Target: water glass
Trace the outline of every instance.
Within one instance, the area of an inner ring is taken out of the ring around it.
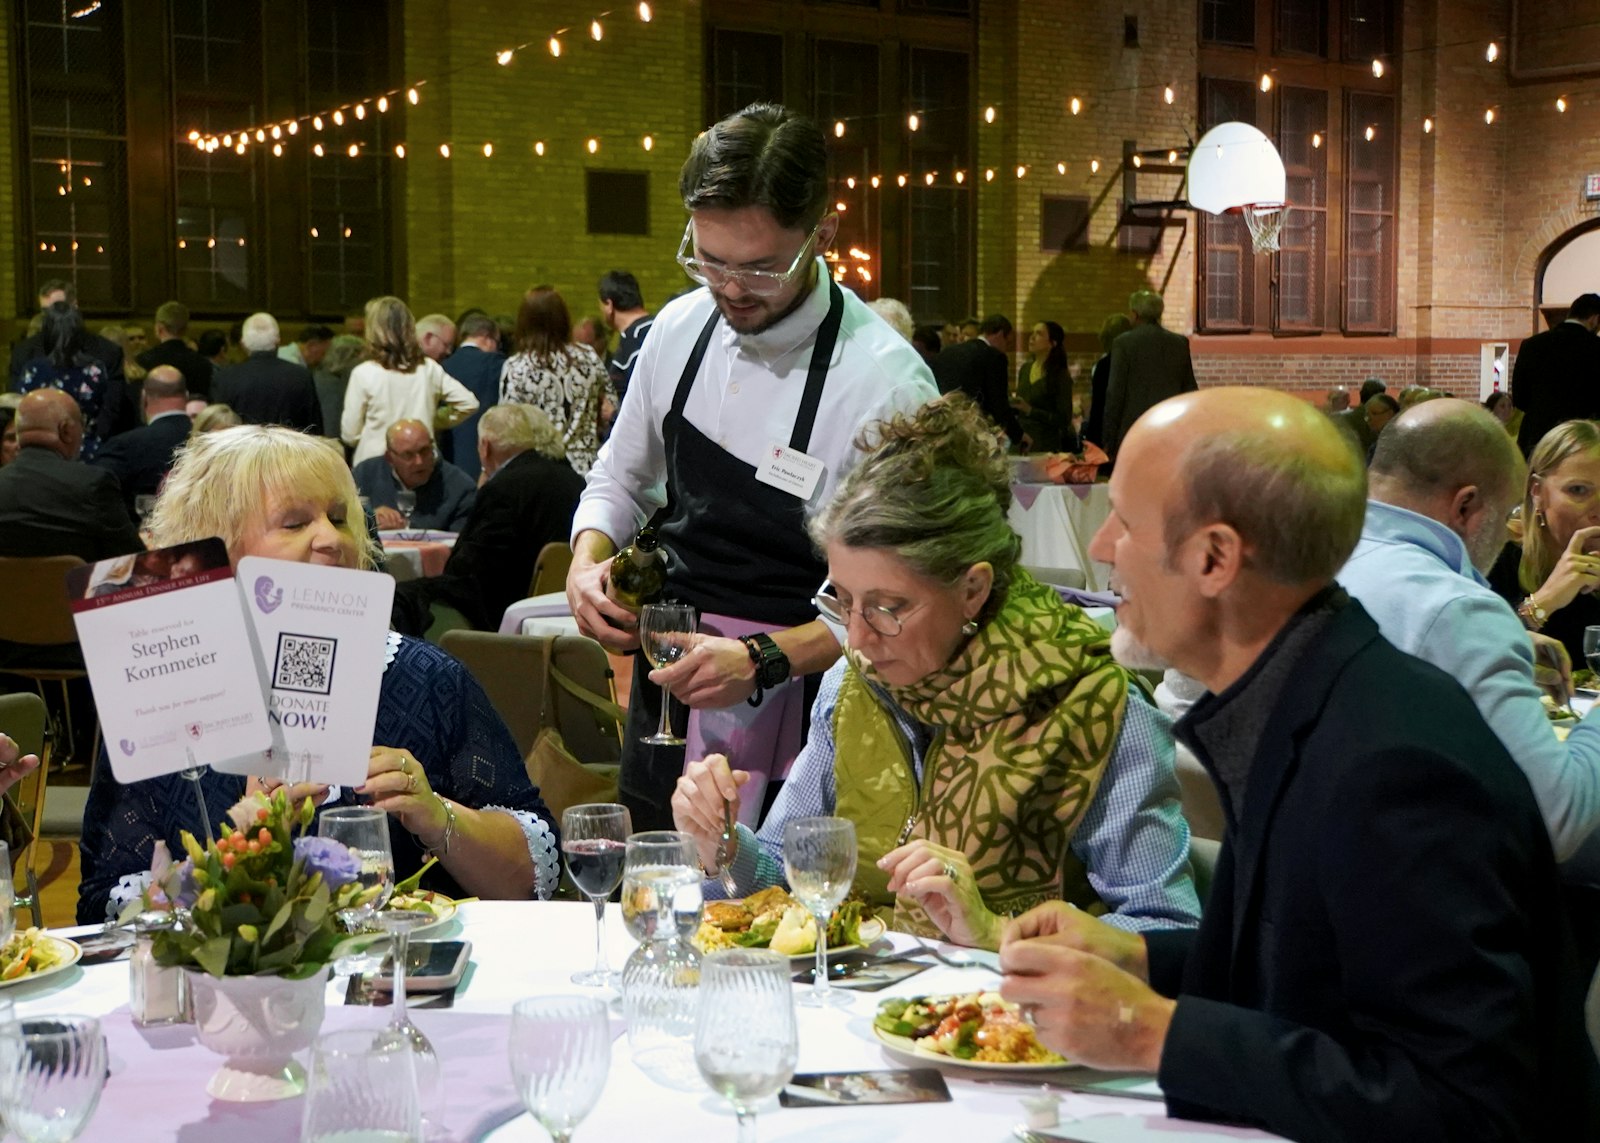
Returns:
[[[796,1020],[788,957],[771,950],[731,949],[710,953],[702,960],[701,997],[696,1024],[695,1057],[702,1076],[711,1088],[732,1104],[738,1120],[738,1143],[756,1143],[756,1105],[779,1091],[795,1073],[798,1052]]]
[[[626,839],[621,909],[625,927],[635,939],[643,942],[690,938],[698,928],[703,907],[703,877],[699,867],[697,846],[691,835],[677,831],[653,831],[635,834]]]
[[[659,670],[683,658],[692,644],[697,625],[697,616],[694,608],[688,605],[652,603],[642,607],[638,627],[641,649],[652,666]],[[670,693],[667,687],[662,686],[660,723],[656,733],[641,740],[647,745],[685,746],[685,740],[673,734],[669,722]]]
[[[596,957],[594,969],[572,975],[572,982],[585,986],[606,987],[617,983],[617,975],[609,969],[605,948],[604,925],[606,901],[619,884],[623,874],[626,840],[631,833],[631,817],[626,807],[616,803],[573,805],[562,816],[562,845],[569,875],[577,888],[590,898],[596,914]]]
[[[0,946],[12,937],[15,927],[15,895],[11,859],[8,845],[0,840]]]
[[[1600,626],[1587,626],[1584,631],[1583,640],[1583,650],[1586,663],[1590,670],[1600,675],[1600,650]]]
[[[401,489],[396,492],[396,508],[402,517],[406,528],[410,527],[412,517],[417,505],[417,495],[414,490],[406,489]]]
[[[97,1019],[70,1015],[35,1017],[0,1026],[0,1115],[13,1134],[24,1143],[65,1143],[78,1137],[95,1113],[106,1079],[109,1053]]]
[[[854,824],[850,820],[837,817],[808,817],[786,822],[784,833],[784,862],[791,893],[809,910],[817,924],[816,963],[813,988],[797,1002],[808,1007],[838,1006],[850,1002],[847,996],[829,987],[826,958],[827,926],[832,913],[847,896],[853,883],[857,860],[857,847]]]
[[[605,1002],[587,996],[550,996],[525,999],[514,1004],[509,1037],[510,1069],[525,1107],[551,1136],[554,1143],[569,1143],[573,1132],[599,1100],[609,1073],[612,1036]]]
[[[319,1036],[313,1047],[302,1124],[301,1143],[325,1141],[413,1143],[422,1139],[421,1113],[417,1088],[414,1054],[403,1041],[369,1028],[330,1032]]]
[[[318,820],[318,835],[344,843],[359,860],[361,868],[358,881],[370,898],[355,908],[340,910],[339,919],[348,932],[357,933],[374,926],[376,917],[392,895],[395,883],[388,814],[384,811],[370,806],[330,808],[322,812]],[[340,965],[342,971],[373,971],[381,963],[374,955],[348,958],[349,963]]]
[[[657,1082],[682,1090],[698,1090],[700,1081],[693,1054],[693,1035],[698,1002],[700,956],[689,940],[699,925],[703,905],[702,880],[694,838],[677,830],[637,833],[628,839],[622,890],[622,914],[629,933],[641,942],[629,956],[622,970],[621,988],[630,1048],[635,1065]]]

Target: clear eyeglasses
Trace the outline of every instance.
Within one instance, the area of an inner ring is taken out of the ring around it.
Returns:
[[[846,627],[852,613],[858,613],[866,625],[879,635],[891,638],[901,633],[902,623],[897,611],[880,606],[845,607],[836,596],[828,592],[819,592],[812,600],[813,604],[824,617]]]
[[[721,289],[730,284],[737,285],[741,291],[755,296],[768,297],[779,293],[806,269],[808,256],[813,249],[821,221],[812,229],[787,270],[780,271],[731,268],[718,263],[705,261],[692,256],[693,224],[692,218],[686,226],[675,260],[693,281],[714,289]]]

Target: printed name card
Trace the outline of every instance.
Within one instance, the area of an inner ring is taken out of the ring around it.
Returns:
[[[223,543],[216,538],[128,555],[74,569],[67,577],[67,588],[114,775],[123,783],[132,782],[263,751],[272,741],[258,668]]]

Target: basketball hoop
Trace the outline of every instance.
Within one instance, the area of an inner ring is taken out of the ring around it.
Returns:
[[[1277,252],[1279,248],[1279,237],[1290,208],[1285,202],[1246,204],[1240,209],[1251,237],[1253,250],[1256,254]]]
[[[1209,130],[1193,148],[1187,170],[1189,203],[1214,215],[1239,212],[1249,232],[1255,254],[1278,252],[1280,232],[1290,208],[1286,200],[1286,171],[1275,145],[1253,125],[1228,121]]]

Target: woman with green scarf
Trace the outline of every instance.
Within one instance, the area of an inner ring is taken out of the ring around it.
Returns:
[[[829,561],[829,582],[815,601],[821,613],[844,629],[845,655],[825,675],[812,710],[809,739],[758,834],[742,826],[731,870],[741,893],[782,882],[783,823],[793,818],[832,813],[855,821],[859,850],[855,890],[876,904],[894,906],[895,928],[995,949],[1005,919],[1046,900],[1063,899],[1131,930],[1193,926],[1200,914],[1188,867],[1188,828],[1181,815],[1170,731],[1129,673],[1110,658],[1108,633],[1018,566],[1020,542],[1006,520],[1011,497],[1005,446],[968,400],[957,394],[879,426],[875,451],[845,478],[834,500],[811,521],[812,537]],[[705,869],[714,874],[726,803],[737,805],[745,775],[718,754],[688,765],[672,799],[676,825],[696,837]],[[714,875],[705,884],[708,897],[723,894]]]

